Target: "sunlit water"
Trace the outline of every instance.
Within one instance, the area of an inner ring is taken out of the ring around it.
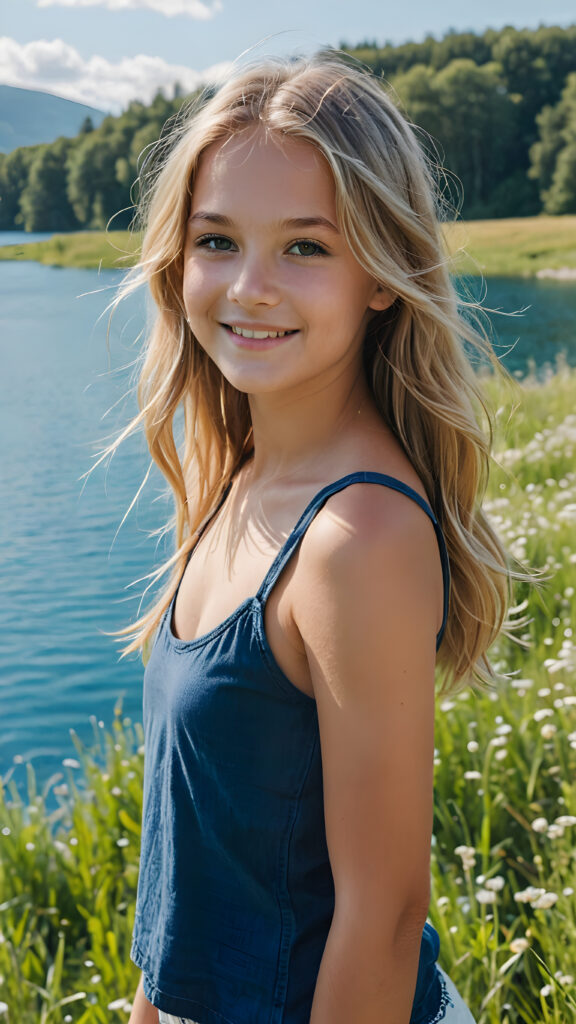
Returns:
[[[134,341],[143,323],[143,299],[135,299],[114,317],[107,351],[107,318],[98,321],[119,280],[119,273],[55,269],[32,263],[0,263],[1,322],[0,429],[0,554],[3,562],[0,596],[0,773],[6,774],[14,764],[32,759],[41,779],[60,767],[63,759],[74,755],[69,728],[88,739],[91,715],[110,723],[115,702],[121,695],[125,714],[140,719],[142,669],[139,659],[119,661],[115,643],[105,634],[133,620],[142,588],[125,589],[162,559],[149,532],[168,516],[161,479],[153,477],[136,509],[119,530],[121,520],[147,470],[147,460],[141,440],[123,445],[106,473],[101,466],[83,486],[81,478],[91,466],[98,440],[123,424],[135,408],[133,396],[123,400],[137,348]],[[576,287],[563,282],[490,281],[486,303],[510,312],[531,306],[522,318],[497,317],[496,328],[502,353],[519,340],[505,361],[512,371],[525,372],[528,359],[553,362],[561,349],[571,363],[576,363],[573,326],[576,321]],[[101,418],[116,403],[120,403],[106,419]]]

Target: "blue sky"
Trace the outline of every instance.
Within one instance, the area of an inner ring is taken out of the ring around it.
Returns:
[[[481,30],[510,24],[519,27],[535,27],[541,23],[567,25],[576,21],[573,0],[555,0],[544,6],[541,0],[487,0],[471,7],[458,0],[410,0],[393,4],[384,0],[227,0],[0,0],[0,82],[27,88],[40,88],[108,110],[119,110],[133,98],[149,99],[159,86],[169,92],[176,78],[189,88],[225,72],[226,67],[245,50],[257,46],[259,52],[308,52],[323,44],[338,45],[343,39],[353,43],[368,38],[397,42],[422,39],[428,32],[440,37],[448,28]]]

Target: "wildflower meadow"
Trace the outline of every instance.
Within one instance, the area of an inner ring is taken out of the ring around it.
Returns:
[[[442,966],[451,974],[480,1024],[568,1024],[576,1019],[576,654],[574,643],[574,599],[576,570],[576,372],[562,365],[542,380],[530,375],[515,389],[491,377],[485,383],[496,414],[495,460],[485,508],[517,560],[540,571],[537,584],[519,583],[512,616],[523,644],[503,634],[492,655],[501,679],[490,691],[467,690],[438,700],[436,743],[436,813],[433,845],[431,921],[440,933]],[[7,773],[0,798],[0,1022],[7,1024],[102,1024],[127,1021],[138,975],[129,958],[138,867],[143,758],[142,727],[123,717],[120,707],[111,726],[93,720],[94,741],[85,748],[76,740],[59,773],[38,790],[29,764],[26,800]]]

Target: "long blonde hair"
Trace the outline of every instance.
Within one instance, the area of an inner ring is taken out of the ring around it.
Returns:
[[[490,354],[489,345],[473,327],[454,289],[445,252],[434,175],[413,131],[375,77],[329,53],[306,59],[269,59],[236,71],[211,97],[202,97],[159,145],[152,170],[144,175],[141,208],[145,229],[140,260],[122,286],[120,298],[145,282],[157,306],[143,358],[138,390],[140,412],[112,447],[143,424],[151,455],[174,491],[176,552],[153,576],[153,582],[172,569],[170,581],[152,607],[132,626],[118,634],[131,638],[125,652],[142,647],[150,638],[172,598],[198,530],[253,445],[248,397],[233,388],[203,351],[188,325],[182,299],[183,255],[191,195],[200,157],[209,145],[260,123],[276,134],[305,140],[322,152],[334,176],[339,225],[358,262],[397,299],[391,308],[373,318],[365,340],[365,369],[379,412],[402,446],[420,478],[444,532],[451,565],[450,611],[439,657],[447,691],[472,680],[487,681],[493,676],[486,652],[505,622],[510,577],[505,551],[481,510],[490,459],[490,423],[478,381],[464,350],[466,341]],[[183,409],[184,439],[179,447],[174,432],[175,413]]]

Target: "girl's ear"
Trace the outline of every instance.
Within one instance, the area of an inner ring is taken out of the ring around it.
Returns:
[[[396,298],[389,290],[380,285],[376,285],[374,292],[367,308],[377,311],[382,311],[388,308],[392,305]]]

